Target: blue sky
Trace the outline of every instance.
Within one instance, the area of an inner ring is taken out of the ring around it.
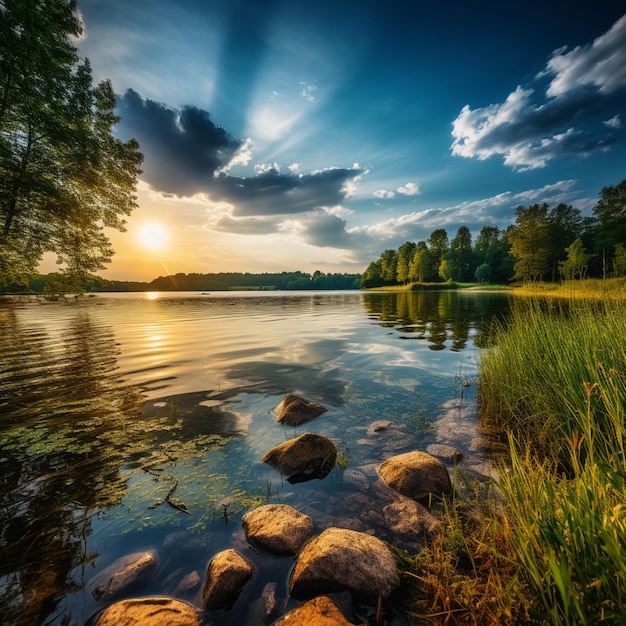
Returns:
[[[110,233],[117,254],[105,277],[148,280],[164,273],[238,271],[360,272],[385,249],[427,238],[435,228],[446,228],[450,237],[464,224],[476,235],[484,225],[509,226],[518,205],[567,202],[588,214],[602,188],[626,179],[626,5],[621,1],[432,2],[381,0],[132,0],[78,0],[85,32],[78,44],[80,54],[90,59],[96,81],[109,77],[119,98],[119,137],[138,139],[146,156],[138,193],[139,207],[129,220],[126,234]]]

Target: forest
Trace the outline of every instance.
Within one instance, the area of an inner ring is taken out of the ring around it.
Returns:
[[[499,284],[580,279],[588,277],[626,276],[626,179],[616,185],[603,188],[591,216],[583,216],[580,210],[564,203],[551,207],[546,203],[517,207],[515,223],[504,229],[491,225],[484,226],[473,242],[469,227],[461,226],[451,240],[444,228],[435,229],[426,241],[404,243],[396,250],[386,249],[377,260],[370,263],[362,277],[362,288],[430,282],[473,282]]]

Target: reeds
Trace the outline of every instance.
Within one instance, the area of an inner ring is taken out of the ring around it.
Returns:
[[[430,543],[418,556],[404,561],[405,580],[412,581],[413,610],[407,611],[420,624],[546,624],[559,625],[626,624],[626,318],[625,301],[539,300],[515,302],[511,319],[498,330],[495,345],[482,356],[479,371],[479,402],[482,426],[503,435],[510,447],[511,465],[502,470],[495,496],[486,499],[477,489],[474,499],[466,486],[464,496],[454,498],[443,517],[447,531]]]
[[[532,598],[532,615],[539,623],[564,624],[626,623],[626,314],[621,306],[572,301],[567,308],[553,308],[538,300],[516,308],[509,326],[497,334],[496,347],[483,357],[479,377],[479,393],[482,418],[508,434],[511,453],[511,469],[503,474],[499,487],[506,500],[510,547],[519,568],[519,578]]]

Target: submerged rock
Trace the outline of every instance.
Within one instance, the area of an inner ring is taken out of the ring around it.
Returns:
[[[400,574],[394,557],[382,540],[367,534],[342,528],[329,528],[305,544],[298,556],[289,580],[289,594],[300,599],[308,599],[320,594],[337,592],[346,590],[352,592],[356,598],[372,601],[379,597],[386,598],[400,585]]]
[[[130,599],[120,601],[110,606],[101,614],[96,622],[96,626],[200,626],[202,620],[197,609],[184,602],[170,598],[162,597]]]
[[[276,409],[278,422],[293,426],[297,426],[316,417],[328,410],[320,404],[296,395],[286,394]]]
[[[290,612],[282,618],[273,623],[273,626],[354,626],[354,623],[348,620],[334,601],[327,596],[320,596],[306,602]]]
[[[217,554],[209,564],[202,595],[202,604],[207,610],[228,609],[233,605],[245,585],[252,577],[254,573],[254,566],[233,549],[227,549]]]
[[[99,574],[92,582],[92,595],[97,600],[110,600],[120,595],[134,590],[151,581],[156,574],[159,562],[157,552],[152,550],[127,555],[118,559]]]
[[[253,545],[272,553],[280,555],[294,555],[314,533],[313,523],[310,517],[285,504],[268,504],[257,508],[250,511],[243,516],[242,523],[247,540]]]
[[[288,476],[290,482],[300,482],[313,478],[324,478],[331,470],[335,464],[337,453],[336,447],[328,438],[312,433],[304,433],[303,435],[285,442],[273,448],[262,457],[261,462],[266,463],[284,475]]]
[[[455,447],[445,444],[429,444],[426,449],[427,453],[444,461],[457,463],[461,461],[463,457],[463,453]]]
[[[429,454],[419,451],[412,451],[392,457],[383,462],[378,468],[380,475],[387,484],[401,494],[419,501],[428,501],[432,496],[439,497],[445,496],[451,493],[452,489],[450,477],[446,468],[442,462]]]

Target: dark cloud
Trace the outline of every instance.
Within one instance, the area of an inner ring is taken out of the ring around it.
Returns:
[[[121,120],[118,126],[119,133],[125,137],[133,137],[138,140],[145,157],[143,179],[158,190],[181,196],[189,196],[206,190],[216,171],[228,164],[243,142],[229,137],[225,130],[212,122],[208,113],[193,107],[185,107],[179,112],[149,99],[144,100],[134,90],[128,90],[123,97],[118,98],[118,110]]]
[[[305,241],[311,245],[321,247],[330,247],[347,249],[355,247],[354,242],[346,231],[346,220],[323,211],[319,211],[308,218],[304,221],[305,230],[303,234]]]
[[[306,174],[282,174],[273,169],[253,177],[245,178],[221,174],[213,182],[211,188],[211,197],[217,200],[224,200],[234,205],[233,215],[238,216],[298,214],[314,210],[320,207],[335,206],[346,200],[347,193],[344,188],[347,182],[361,174],[362,170],[337,168]]]
[[[323,207],[336,206],[347,198],[346,183],[362,174],[362,170],[354,168],[333,168],[307,174],[281,173],[274,168],[250,177],[236,177],[220,171],[228,165],[244,142],[229,136],[224,129],[214,124],[207,112],[193,107],[185,107],[179,112],[149,99],[145,99],[130,89],[118,102],[118,110],[122,119],[118,127],[120,134],[126,138],[136,137],[145,156],[143,179],[158,191],[183,197],[205,192],[213,201],[223,201],[233,205],[233,217],[282,215],[303,213]]]
[[[278,229],[280,222],[279,220],[270,218],[247,218],[237,219],[230,216],[223,216],[215,223],[211,227],[210,229],[234,234],[251,235],[263,235],[275,233]]]

